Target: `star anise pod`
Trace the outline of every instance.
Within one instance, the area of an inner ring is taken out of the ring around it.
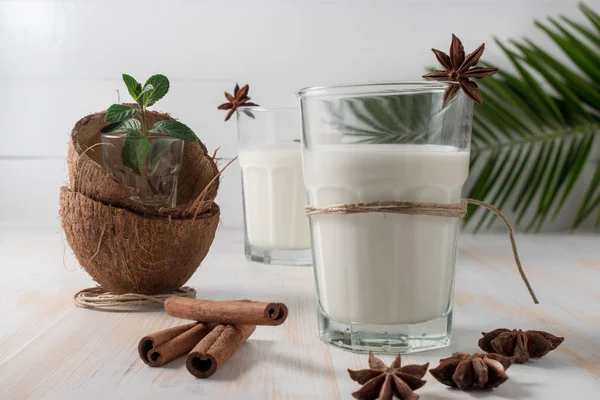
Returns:
[[[432,50],[438,60],[445,70],[438,70],[427,74],[422,77],[432,80],[457,82],[459,84],[450,84],[445,91],[443,98],[443,108],[457,93],[461,87],[465,94],[479,104],[482,105],[482,96],[476,83],[469,79],[474,78],[481,79],[495,74],[499,71],[494,68],[485,68],[475,67],[484,51],[485,44],[480,45],[474,52],[465,57],[465,52],[462,42],[453,33],[450,51],[450,55],[436,49]]]
[[[478,342],[479,347],[484,351],[496,353],[511,357],[517,363],[523,363],[529,360],[530,357],[537,358],[543,357],[550,351],[555,349],[564,341],[564,337],[558,337],[543,331],[527,330],[529,331],[502,329],[497,329],[488,333],[482,333],[483,337]]]
[[[420,396],[412,392],[422,386],[427,382],[421,379],[425,374],[428,368],[429,364],[419,365],[408,365],[401,368],[401,357],[399,353],[389,368],[381,360],[370,353],[368,362],[369,364],[369,369],[355,371],[348,369],[348,373],[352,379],[362,385],[362,388],[352,394],[354,398],[362,400],[369,400],[374,399],[391,400],[395,394],[400,400],[417,400]]]
[[[438,381],[446,385],[458,388],[462,390],[472,387],[489,388],[496,388],[508,379],[505,371],[511,364],[510,358],[497,354],[471,354],[463,352],[453,353],[452,357],[440,360],[440,365],[434,369],[429,371]]]
[[[228,121],[236,110],[241,107],[257,106],[259,105],[249,101],[252,98],[248,97],[249,85],[245,85],[241,89],[237,83],[236,84],[233,95],[228,92],[225,92],[225,96],[228,101],[218,106],[218,110],[229,110],[225,118],[225,121]],[[250,112],[250,116],[253,117],[251,113]]]

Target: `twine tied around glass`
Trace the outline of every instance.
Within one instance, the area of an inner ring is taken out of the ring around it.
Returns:
[[[339,204],[321,207],[307,206],[305,209],[307,216],[311,216],[333,214],[355,214],[372,213],[376,212],[381,213],[392,213],[410,215],[418,215],[444,217],[459,218],[463,218],[467,213],[468,204],[472,204],[484,207],[499,217],[506,226],[512,248],[513,255],[520,275],[527,288],[534,303],[538,304],[539,302],[523,269],[517,249],[513,227],[504,215],[497,208],[490,204],[485,202],[473,199],[464,199],[459,203],[450,204],[436,203],[387,201],[356,203]]]

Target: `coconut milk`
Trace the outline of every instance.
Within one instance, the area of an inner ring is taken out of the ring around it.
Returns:
[[[245,220],[248,241],[255,246],[268,249],[291,250],[310,249],[310,237],[308,223],[308,219],[305,215],[304,208],[306,204],[306,193],[303,180],[301,151],[300,144],[291,144],[286,146],[277,145],[243,149],[239,153],[239,159],[242,171]]]
[[[378,324],[413,324],[439,317],[448,311],[452,298],[458,219],[454,218],[376,213],[348,215],[324,215],[311,217],[314,261],[321,308],[328,317],[341,323]],[[468,175],[469,153],[452,147],[421,145],[318,145],[305,152],[304,166],[305,180],[311,204],[318,206],[346,203],[390,200],[447,203],[460,202],[462,187]]]

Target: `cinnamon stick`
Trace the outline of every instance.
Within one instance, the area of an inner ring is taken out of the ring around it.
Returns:
[[[191,374],[198,378],[207,378],[214,374],[233,354],[248,338],[255,330],[257,326],[251,325],[218,325],[205,337],[196,345],[186,358],[186,367]]]
[[[170,361],[188,352],[214,328],[217,324],[192,323],[163,330],[152,334],[142,338],[138,346],[138,352],[142,360],[148,365],[154,367],[161,366]]]
[[[281,324],[286,320],[288,313],[287,307],[282,303],[273,303],[259,302],[247,300],[227,301],[221,301],[201,300],[174,296],[167,299],[164,304],[166,312],[175,317],[206,322],[217,322],[222,324],[241,325],[265,325],[276,326]]]

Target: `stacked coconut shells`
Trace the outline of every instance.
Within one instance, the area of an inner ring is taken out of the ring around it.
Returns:
[[[104,169],[102,156],[101,131],[108,123],[104,122],[105,111],[89,115],[78,121],[72,131],[69,144],[68,163],[70,188],[62,187],[60,193],[60,218],[68,242],[80,264],[103,289],[115,293],[140,293],[149,295],[169,293],[182,286],[191,277],[207,254],[214,238],[220,215],[219,207],[214,201],[218,191],[219,171],[214,159],[201,142],[185,142],[183,160],[178,186],[176,208],[167,210],[148,207],[130,198],[132,189],[121,184]],[[168,114],[151,111],[148,119],[150,126],[159,120],[172,119]]]

